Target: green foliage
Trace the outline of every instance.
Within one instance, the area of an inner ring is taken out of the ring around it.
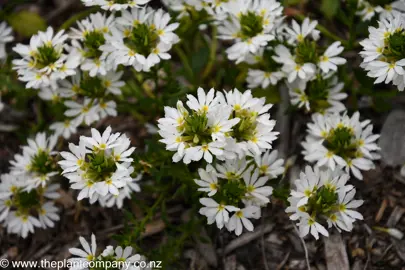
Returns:
[[[143,55],[147,55],[151,52],[151,48],[155,48],[157,44],[158,40],[158,35],[155,30],[156,29],[151,29],[148,25],[144,24],[136,24],[132,29],[131,33],[126,37],[125,42],[126,45],[133,50],[134,53],[138,53]]]
[[[241,29],[240,38],[244,39],[245,40],[251,38],[255,36],[263,31],[263,17],[257,15],[257,14],[253,12],[249,12],[240,16],[240,21]]]
[[[53,158],[52,157],[48,152],[41,150],[39,150],[37,154],[33,157],[33,161],[30,167],[30,170],[37,173],[45,175],[46,174],[52,171],[56,168],[56,165]]]
[[[316,63],[318,62],[318,58],[317,45],[315,41],[311,41],[307,39],[303,40],[303,41],[298,43],[296,50],[296,55],[297,55],[296,59],[295,59],[298,64],[312,63]]]
[[[338,11],[340,7],[340,1],[332,0],[322,0],[321,5],[321,10],[324,15],[329,19],[331,19],[335,16],[336,16]]]
[[[111,177],[112,173],[116,171],[116,165],[114,159],[110,156],[106,156],[103,151],[99,151],[98,153],[94,154],[89,154],[87,155],[88,163],[85,164],[88,166],[88,174],[89,178],[96,182],[103,181]]]
[[[8,23],[12,26],[13,30],[25,37],[29,37],[35,34],[39,31],[43,31],[47,29],[47,24],[45,20],[41,16],[34,12],[23,10],[16,13],[11,14],[7,19]]]
[[[323,186],[318,189],[318,190],[314,191],[314,194],[310,197],[306,206],[307,210],[306,211],[311,214],[310,215],[314,217],[318,215],[320,216],[325,215],[327,215],[337,207],[338,197],[338,196],[335,190],[327,188]]]
[[[331,130],[327,136],[324,142],[325,147],[331,152],[336,155],[340,156],[346,160],[350,160],[356,157],[356,152],[357,146],[354,135],[354,131],[345,126],[341,126]]]
[[[103,52],[98,48],[105,43],[105,41],[104,34],[100,31],[95,30],[86,34],[83,42],[87,50],[85,53],[85,57],[94,58],[99,58]]]
[[[15,204],[19,210],[23,212],[24,214],[28,214],[30,209],[33,208],[40,206],[40,196],[37,190],[35,189],[34,189],[30,191],[29,192],[20,190],[21,191],[16,192],[14,199],[15,200]]]

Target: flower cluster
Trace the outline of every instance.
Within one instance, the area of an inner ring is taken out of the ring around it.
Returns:
[[[55,222],[59,220],[58,209],[53,201],[61,196],[57,191],[59,184],[53,184],[44,186],[32,187],[29,179],[22,175],[4,174],[1,175],[0,192],[0,222],[2,222],[7,229],[7,233],[15,233],[26,239],[29,233],[34,233],[35,228],[42,228],[44,229],[54,227]]]
[[[269,197],[273,193],[273,188],[266,184],[271,179],[275,178],[284,172],[283,162],[282,158],[277,160],[277,151],[272,152],[267,152],[262,156],[257,156],[253,159],[248,160],[244,159],[238,159],[227,161],[217,164],[215,168],[209,163],[205,169],[200,168],[198,171],[200,178],[195,180],[196,184],[200,186],[199,191],[206,192],[208,197],[201,198],[200,201],[203,206],[200,210],[200,214],[205,215],[208,220],[208,224],[213,224],[215,221],[219,230],[225,226],[230,232],[234,231],[236,235],[240,235],[245,227],[249,231],[253,231],[253,224],[249,219],[253,218],[257,219],[261,217],[260,207],[264,207],[270,202]],[[230,213],[233,216],[229,217]]]
[[[37,133],[34,139],[28,139],[28,145],[22,147],[22,154],[16,154],[11,162],[11,175],[20,176],[26,180],[28,187],[27,189],[36,188],[40,186],[44,188],[50,183],[53,177],[59,173],[58,166],[57,166],[54,148],[58,138],[54,136],[47,137],[45,133]]]
[[[379,148],[375,142],[380,136],[371,133],[373,128],[369,120],[359,121],[360,115],[357,111],[351,118],[345,114],[335,114],[325,115],[315,114],[312,118],[313,122],[308,124],[308,134],[305,140],[302,144],[304,157],[308,162],[315,162],[317,166],[325,166],[333,170],[338,166],[344,167],[348,173],[349,169],[357,179],[363,179],[362,174],[359,170],[369,170],[374,168],[374,164],[373,160],[379,159],[377,152]]]
[[[36,35],[32,36],[29,45],[18,44],[12,49],[16,52],[23,58],[14,60],[13,61],[14,69],[18,71],[19,79],[24,82],[27,82],[26,87],[30,88],[51,87],[56,88],[55,84],[57,80],[63,79],[76,73],[76,68],[79,64],[79,58],[74,50],[67,54],[65,47],[68,36],[63,30],[55,34],[52,27],[48,27],[46,32],[40,32]]]
[[[91,203],[98,201],[101,205],[110,207],[114,205],[122,208],[124,198],[129,198],[133,191],[140,192],[140,187],[136,182],[142,177],[131,178],[134,170],[130,163],[134,160],[130,157],[136,147],[129,148],[130,144],[130,140],[124,134],[116,133],[111,133],[111,127],[109,127],[101,134],[95,129],[91,129],[92,137],[81,136],[79,145],[69,144],[69,148],[71,152],[61,152],[60,155],[65,159],[58,162],[63,170],[62,174],[69,179],[72,189],[80,190],[78,197],[78,201],[88,197]]]
[[[28,145],[23,147],[23,153],[15,155],[9,174],[4,174],[1,176],[0,191],[0,219],[7,227],[8,232],[19,234],[25,239],[29,232],[33,233],[35,227],[42,228],[54,227],[54,222],[59,220],[58,209],[54,204],[53,200],[59,197],[58,189],[60,185],[51,183],[55,175],[59,174],[55,157],[54,147],[56,142],[56,137],[54,136],[47,138],[45,133],[38,133],[34,139],[28,139]]]
[[[364,58],[361,66],[366,70],[369,77],[376,78],[375,84],[384,82],[387,84],[391,82],[398,87],[399,91],[403,91],[405,87],[405,72],[404,68],[405,64],[405,47],[404,43],[405,39],[405,15],[401,14],[391,19],[385,19],[379,22],[378,28],[372,27],[368,28],[370,33],[369,37],[360,43],[363,47],[363,51],[359,54]]]
[[[246,61],[249,55],[257,53],[260,49],[266,47],[275,37],[275,29],[281,24],[283,8],[280,3],[275,0],[236,0],[234,1],[221,1],[227,3],[222,3],[217,6],[216,10],[220,10],[225,12],[226,19],[219,22],[218,32],[221,39],[233,41],[234,44],[226,50],[229,59],[236,61],[236,63]],[[214,3],[219,1],[210,1]]]
[[[116,30],[115,29],[115,19],[114,15],[107,16],[104,14],[96,13],[89,16],[89,17],[77,23],[79,29],[73,28],[71,30],[70,37],[72,40],[72,46],[71,50],[76,50],[80,53],[81,59],[81,64],[80,68],[84,71],[88,71],[90,76],[93,77],[98,74],[105,76],[108,71],[113,70],[113,66],[108,64],[105,60],[105,56],[100,48],[101,46],[106,44],[106,35]]]
[[[110,34],[106,36],[106,44],[100,47],[108,64],[116,67],[119,65],[132,66],[138,71],[148,71],[163,59],[166,60],[172,58],[168,52],[173,47],[171,46],[179,41],[178,36],[173,32],[179,25],[179,23],[170,23],[171,16],[161,9],[157,10],[147,7],[142,9],[135,8],[129,11],[123,10],[121,17],[116,18],[116,27]]]
[[[333,170],[319,170],[317,167],[313,168],[307,165],[305,172],[301,172],[300,179],[295,181],[296,189],[291,191],[291,195],[288,199],[290,205],[285,211],[291,214],[289,219],[299,221],[298,225],[301,238],[305,236],[310,232],[317,240],[320,234],[327,236],[329,235],[323,224],[327,223],[330,229],[333,225],[337,230],[352,231],[354,221],[363,219],[361,214],[354,210],[363,204],[363,200],[353,200],[356,192],[352,185],[345,185],[351,176],[342,172],[338,169]]]
[[[344,86],[343,83],[339,83],[335,74],[339,65],[345,64],[346,60],[339,56],[344,49],[338,41],[330,45],[326,50],[322,50],[317,41],[320,38],[319,31],[315,29],[317,25],[317,21],[310,21],[307,17],[300,26],[294,19],[290,28],[285,24],[278,30],[275,42],[272,46],[268,46],[254,54],[250,56],[246,62],[251,65],[248,72],[247,81],[250,87],[254,88],[258,87],[262,88],[266,88],[270,85],[276,85],[281,79],[285,78],[290,93],[292,105],[302,108],[307,112],[339,112],[345,110],[344,106],[340,101],[348,96],[341,92]]]
[[[93,77],[87,72],[83,72],[77,71],[76,75],[68,79],[63,80],[57,83],[57,89],[47,88],[42,88],[38,95],[43,99],[52,101],[56,103],[63,103],[65,109],[63,121],[53,123],[50,127],[58,136],[62,135],[66,139],[76,132],[78,126],[82,124],[89,125],[108,116],[117,116],[116,103],[113,99],[113,96],[117,96],[121,94],[120,88],[125,84],[121,79],[123,72],[108,71],[106,75],[98,75]]]
[[[169,49],[180,40],[173,31],[178,27],[178,23],[169,23],[171,19],[170,15],[162,10],[154,10],[148,7],[141,8],[137,5],[145,4],[149,1],[84,1],[86,5],[101,5],[104,9],[121,10],[121,18],[113,14],[108,16],[99,12],[93,14],[81,21],[77,22],[77,28],[72,27],[68,35],[61,31],[55,34],[53,29],[49,27],[46,32],[40,32],[36,35],[32,36],[29,45],[17,44],[13,50],[21,55],[22,59],[13,60],[13,64],[19,75],[19,79],[27,83],[25,87],[40,89],[38,96],[42,99],[64,104],[65,108],[64,118],[58,120],[49,127],[58,135],[68,139],[77,129],[82,124],[89,125],[108,116],[117,116],[115,96],[121,95],[121,89],[125,84],[121,79],[124,71],[117,71],[119,65],[132,66],[139,71],[148,71],[163,59],[170,59]],[[9,35],[11,30],[1,23],[0,34],[3,38],[0,42],[0,57],[4,48],[4,43],[13,40]],[[128,11],[124,9],[134,7]]]
[[[367,21],[372,19],[376,14],[379,14],[379,19],[382,20],[388,18],[394,18],[402,15],[405,11],[405,0],[387,1],[365,0],[359,0],[357,4],[357,10],[356,15],[360,16],[363,21]]]
[[[152,269],[147,267],[146,258],[139,254],[134,254],[132,247],[128,246],[123,249],[120,245],[114,248],[113,246],[107,246],[101,253],[97,252],[97,246],[95,234],[92,234],[90,243],[86,241],[84,237],[79,237],[80,245],[81,243],[83,249],[75,248],[70,248],[69,252],[76,257],[71,258],[67,261],[72,265],[71,270],[100,269],[126,269],[130,270],[145,269]],[[142,266],[141,262],[146,264]]]
[[[193,161],[198,161],[204,158],[209,163],[213,163],[213,155],[221,160],[233,159],[237,157],[242,158],[247,155],[257,155],[273,147],[271,143],[277,138],[278,133],[272,131],[276,122],[270,119],[269,110],[273,104],[265,104],[265,99],[254,98],[249,90],[243,93],[235,89],[224,94],[211,89],[207,94],[200,87],[197,92],[198,99],[188,94],[186,103],[191,112],[186,109],[180,100],[177,104],[177,108],[165,107],[165,118],[159,119],[159,134],[163,137],[160,141],[166,144],[167,150],[176,152],[173,157],[174,162],[182,161],[187,164]]]

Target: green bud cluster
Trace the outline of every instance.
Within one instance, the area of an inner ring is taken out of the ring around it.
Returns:
[[[330,87],[328,79],[324,79],[320,76],[317,76],[317,78],[308,82],[305,91],[308,101],[310,105],[311,112],[318,112],[323,113],[324,111],[330,107],[330,105],[328,101],[329,94],[328,89]],[[298,89],[294,91],[298,92],[296,93],[301,93],[301,89]]]
[[[300,64],[311,63],[317,63],[319,58],[319,55],[317,49],[317,45],[315,41],[311,41],[307,39],[304,39],[298,43],[295,50],[296,56],[296,60],[295,58],[296,63]]]
[[[156,46],[159,40],[159,36],[157,32],[155,27],[144,24],[136,24],[128,34],[125,39],[125,44],[135,52],[144,55],[149,55]]]
[[[208,127],[208,120],[207,116],[205,112],[197,112],[193,111],[192,114],[187,114],[184,120],[184,124],[178,128],[185,131],[182,136],[182,140],[189,143],[193,145],[203,145],[212,142],[212,136],[211,138],[212,131],[210,127]]]
[[[405,30],[403,29],[395,32],[387,37],[385,41],[385,46],[383,54],[387,59],[389,61],[395,62],[397,61],[405,58]]]
[[[81,168],[86,172],[86,178],[94,182],[100,182],[108,180],[113,174],[117,168],[113,155],[106,155],[104,151],[99,151],[95,153],[91,153],[86,155],[86,160],[83,164]]]
[[[255,133],[257,125],[257,113],[255,112],[251,112],[248,110],[243,109],[245,110],[236,110],[233,112],[234,118],[239,118],[240,120],[233,128],[233,130],[231,136],[236,139],[237,142],[243,141],[247,141],[251,140],[255,137]]]
[[[31,163],[29,166],[29,171],[30,171],[36,174],[43,175],[44,175],[53,171],[57,170],[58,166],[57,166],[55,158],[53,156],[52,157],[48,151],[40,150],[31,158]]]
[[[264,23],[263,19],[264,20],[263,16],[258,15],[254,12],[249,11],[245,14],[241,14],[240,19],[241,31],[238,36],[244,40],[247,40],[263,32],[264,28],[263,27]]]
[[[239,178],[235,179],[221,179],[221,181],[219,181],[219,189],[217,193],[213,196],[213,199],[218,202],[220,202],[226,205],[232,205],[237,207],[241,206],[242,200],[245,196],[246,192],[248,191],[243,180],[240,176]]]
[[[305,212],[309,214],[314,220],[318,220],[322,217],[328,217],[334,214],[339,208],[338,193],[337,195],[336,191],[334,187],[321,186],[323,187],[317,188],[315,187],[310,196],[306,205],[300,207],[300,210]]]
[[[38,69],[42,69],[43,68],[53,64],[60,58],[61,52],[62,51],[58,51],[51,45],[53,44],[45,44],[37,48],[37,52],[35,52],[34,57],[34,63],[32,63],[33,66]]]
[[[27,191],[20,187],[12,187],[12,194],[9,199],[5,201],[5,204],[15,210],[17,216],[23,216],[34,215],[38,214],[41,210],[42,205],[45,199],[44,196],[45,189],[40,186],[38,188]]]
[[[76,93],[87,97],[94,98],[101,98],[105,97],[106,93],[106,83],[103,79],[96,76],[94,77],[89,76],[88,72],[83,72],[81,76],[80,82],[80,86],[76,86],[75,91]]]
[[[86,58],[94,58],[98,59],[102,54],[102,51],[98,48],[102,45],[105,44],[105,38],[103,32],[99,30],[94,30],[85,34],[85,38],[83,43],[87,50],[83,53]]]
[[[332,130],[331,129],[324,142],[324,146],[331,152],[341,157],[347,161],[355,158],[357,154],[358,144],[354,135],[354,131],[350,128],[342,125],[340,125]]]

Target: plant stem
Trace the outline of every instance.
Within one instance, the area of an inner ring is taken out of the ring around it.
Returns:
[[[191,67],[187,57],[186,55],[179,45],[174,47],[175,52],[176,52],[180,59],[186,72],[188,79],[193,85],[194,83],[194,73]]]
[[[204,79],[209,75],[212,69],[214,63],[216,59],[216,54],[218,42],[217,41],[217,27],[215,26],[213,26],[212,33],[212,39],[210,49],[209,61],[206,67],[203,72],[202,77]]]
[[[86,17],[92,13],[98,12],[99,8],[97,5],[96,7],[90,8],[83,11],[72,16],[68,19],[60,26],[59,30],[67,29],[78,21]]]

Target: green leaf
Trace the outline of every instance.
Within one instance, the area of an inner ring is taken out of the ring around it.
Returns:
[[[339,9],[340,5],[340,1],[336,0],[322,0],[321,7],[320,9],[325,16],[330,19],[334,17],[337,13]]]
[[[191,67],[194,73],[195,74],[199,74],[206,65],[208,61],[209,57],[209,48],[205,47],[203,47],[200,49],[195,53],[191,56]]]
[[[35,34],[39,31],[43,31],[46,30],[47,24],[45,20],[41,16],[36,13],[24,10],[23,10],[16,13],[12,14],[8,17],[8,22],[12,27],[14,31],[25,37],[29,37]]]

